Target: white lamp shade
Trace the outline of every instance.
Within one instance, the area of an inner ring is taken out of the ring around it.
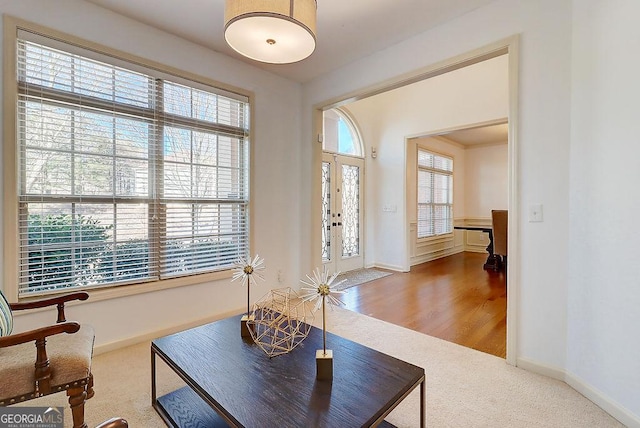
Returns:
[[[296,62],[306,58],[314,52],[316,43],[315,37],[316,21],[316,0],[226,0],[225,17],[225,39],[232,48],[246,57],[262,62],[280,64]]]

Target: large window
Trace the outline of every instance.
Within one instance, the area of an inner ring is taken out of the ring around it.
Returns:
[[[110,286],[151,281],[228,269],[238,257],[248,254],[249,108],[247,97],[126,62],[19,30],[17,45],[17,167],[19,258],[19,296],[42,294],[62,289]]]
[[[418,148],[417,209],[417,228],[418,238],[422,238],[451,233],[453,229],[453,159]]]

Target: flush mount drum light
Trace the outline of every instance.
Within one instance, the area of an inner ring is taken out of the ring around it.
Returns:
[[[308,57],[314,51],[316,43],[316,13],[317,7],[316,0],[226,0],[225,11],[225,38],[227,42],[234,50],[247,57],[262,62],[280,64],[297,62]]]

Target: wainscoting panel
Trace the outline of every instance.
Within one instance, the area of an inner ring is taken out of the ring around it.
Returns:
[[[486,253],[486,248],[489,243],[489,238],[488,233],[477,231],[455,230],[453,234],[445,235],[428,239],[417,240],[417,224],[414,222],[409,224],[410,240],[410,265],[412,266],[434,260],[464,251],[482,253]],[[491,219],[487,218],[467,218],[463,219],[455,219],[454,225],[471,225],[476,226],[491,227]]]
[[[488,233],[483,232],[479,231],[470,231],[463,231],[466,235],[464,250],[471,252],[486,252],[486,248],[489,244],[489,237]]]
[[[410,264],[412,266],[434,260],[464,251],[464,236],[463,231],[455,230],[453,234],[449,234],[437,237],[419,240],[417,238],[417,227],[415,223],[410,223],[411,245],[410,253],[411,257]]]

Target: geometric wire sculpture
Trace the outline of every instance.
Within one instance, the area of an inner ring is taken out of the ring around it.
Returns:
[[[307,337],[314,319],[313,313],[307,310],[305,303],[291,287],[274,289],[253,305],[252,315],[246,323],[254,341],[270,358],[290,352]]]

